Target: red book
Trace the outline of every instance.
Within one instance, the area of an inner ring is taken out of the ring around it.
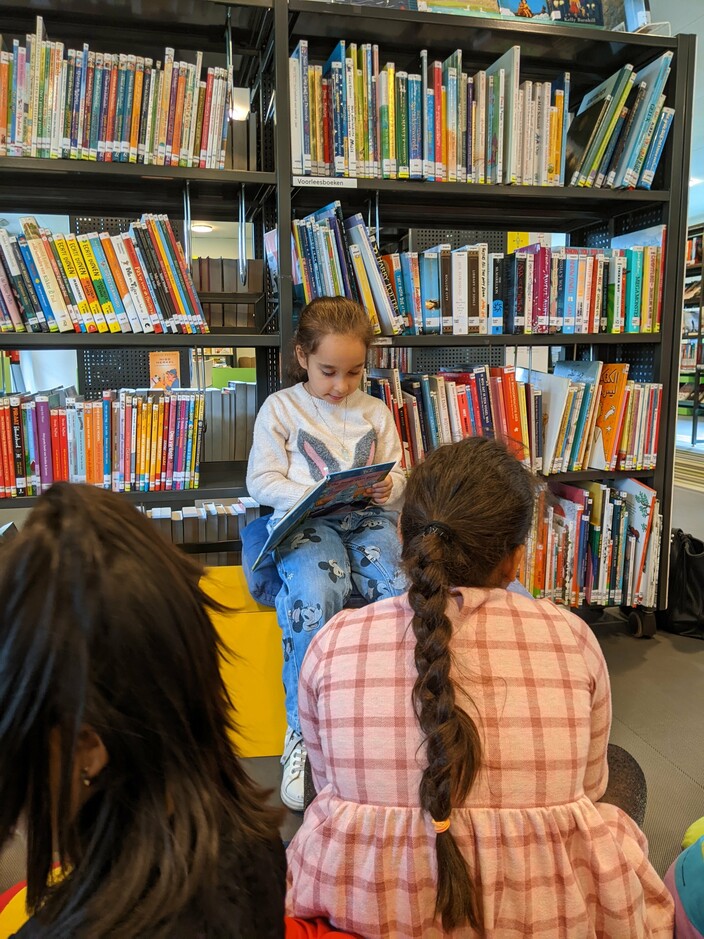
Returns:
[[[0,447],[4,472],[4,496],[9,497],[16,495],[14,463],[10,456],[8,423],[9,409],[9,402],[7,398],[4,398],[0,407]]]
[[[174,141],[174,134],[176,119],[176,104],[180,71],[179,63],[174,62],[171,77],[171,87],[170,91],[168,116],[166,130],[165,165],[169,165],[171,158]]]
[[[162,433],[162,443],[160,463],[160,489],[164,491],[167,487],[166,483],[167,475],[169,433],[170,421],[170,412],[172,408],[172,399],[170,395],[164,395]]]
[[[50,412],[51,446],[52,468],[53,477],[55,481],[62,480],[61,451],[60,426],[60,417],[58,408],[52,408]]]
[[[435,155],[436,159],[435,168],[435,179],[444,181],[447,177],[447,167],[442,163],[443,143],[442,134],[443,120],[442,97],[442,64],[438,61],[434,61],[432,67],[432,81],[434,92],[434,106],[435,114],[434,118],[435,132]],[[388,91],[391,95],[392,90]]]
[[[106,143],[105,156],[104,158],[106,162],[113,162],[113,151],[117,104],[118,76],[119,68],[118,64],[119,60],[117,55],[113,55],[110,73],[110,82],[108,104],[108,110],[105,135]]]
[[[334,175],[333,168],[332,141],[331,138],[332,116],[330,87],[330,83],[328,79],[322,79],[323,111],[323,145],[324,161],[329,175]]]
[[[163,328],[155,305],[152,299],[144,271],[137,255],[132,239],[128,235],[124,235],[123,241],[131,263],[134,270],[140,291],[143,297],[153,325],[155,333],[163,333]]]
[[[209,66],[207,75],[202,130],[200,145],[199,168],[205,168],[208,154],[208,143],[212,101],[214,74],[214,68]]]
[[[476,436],[483,436],[483,429],[478,391],[476,381],[476,377],[471,373],[467,376],[466,385],[469,390],[471,402],[473,422]]]
[[[67,427],[67,418],[65,408],[59,408],[59,428],[60,438],[59,442],[60,460],[60,474],[59,479],[66,481],[70,479],[69,468],[69,457]]]

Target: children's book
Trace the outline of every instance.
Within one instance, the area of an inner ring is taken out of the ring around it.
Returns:
[[[180,353],[176,351],[165,351],[163,352],[149,352],[150,385],[152,389],[164,389],[168,391],[180,389]]]
[[[251,569],[256,570],[266,556],[278,546],[292,531],[308,517],[324,515],[336,508],[367,505],[371,501],[366,493],[369,488],[386,477],[395,464],[390,462],[349,469],[329,474],[295,504],[271,531],[268,538]]]

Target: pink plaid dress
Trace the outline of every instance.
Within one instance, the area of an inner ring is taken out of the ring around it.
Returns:
[[[479,726],[483,741],[483,766],[465,805],[452,811],[452,831],[468,861],[483,902],[486,939],[563,939],[673,937],[673,901],[647,858],[647,842],[638,828],[620,809],[596,803],[607,787],[607,748],[611,716],[610,687],[604,658],[589,628],[579,618],[546,601],[536,602],[501,589],[462,589],[452,603],[454,675],[465,705]],[[304,917],[323,915],[339,928],[367,937],[435,939],[445,935],[435,915],[435,836],[429,819],[419,806],[418,791],[425,755],[410,696],[416,676],[410,606],[404,596],[339,614],[314,638],[302,666],[299,702],[302,727],[318,795],[288,849],[288,913]],[[474,936],[468,928],[455,935]]]

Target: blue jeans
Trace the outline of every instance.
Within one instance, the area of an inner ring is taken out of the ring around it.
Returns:
[[[312,638],[330,618],[344,608],[353,588],[368,602],[399,595],[406,590],[406,581],[400,569],[400,545],[396,528],[397,515],[377,506],[358,511],[344,512],[308,519],[273,552],[282,584],[276,599],[277,618],[282,631],[284,660],[283,678],[288,726],[300,735],[298,709],[298,684],[301,664]]]

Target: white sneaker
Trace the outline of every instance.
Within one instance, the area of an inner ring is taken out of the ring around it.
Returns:
[[[280,792],[282,802],[293,811],[303,812],[304,806],[304,770],[306,758],[306,749],[302,737],[289,728],[286,735],[283,755],[281,761],[283,765],[283,774]]]

